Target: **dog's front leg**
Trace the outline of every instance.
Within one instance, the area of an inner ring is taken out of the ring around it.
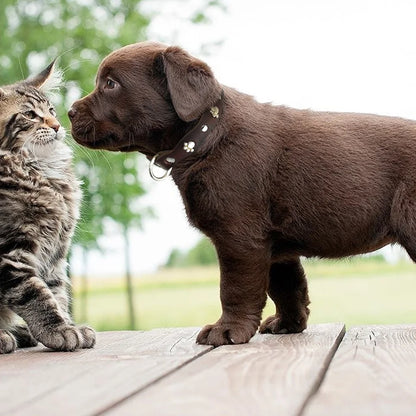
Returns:
[[[266,302],[266,294],[270,261],[267,250],[262,248],[257,250],[250,248],[233,250],[230,244],[227,249],[217,248],[221,272],[221,284],[220,289],[222,309],[222,314],[220,318],[215,324],[205,326],[200,332],[197,338],[197,343],[217,346],[228,344],[239,344],[248,342],[255,333],[260,323],[262,311]]]

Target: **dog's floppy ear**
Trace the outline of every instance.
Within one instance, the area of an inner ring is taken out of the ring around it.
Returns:
[[[220,97],[222,88],[215,78],[209,66],[200,60],[193,57],[178,47],[168,47],[162,54],[164,66],[164,70],[171,99],[176,112],[181,119],[187,122],[191,121],[199,117],[203,112],[214,104]]]

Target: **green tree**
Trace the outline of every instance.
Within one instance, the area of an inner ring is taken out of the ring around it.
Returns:
[[[115,1],[111,0],[5,0],[0,4],[0,52],[1,84],[6,84],[27,76],[34,71],[34,66],[38,70],[58,56],[59,66],[63,69],[66,82],[57,100],[58,112],[62,123],[69,128],[66,112],[73,100],[92,90],[96,71],[100,60],[111,51],[125,44],[143,40],[150,20],[140,12],[140,1],[134,0]],[[73,145],[78,174],[83,184],[83,195],[82,220],[74,241],[86,250],[98,247],[98,238],[103,232],[103,220],[108,216],[118,221],[112,212],[107,212],[108,208],[118,204],[119,197],[105,191],[112,176],[110,166],[123,165],[126,155],[114,153],[95,152]],[[131,188],[129,192],[124,191],[125,198],[134,199],[141,193],[136,193],[138,180],[122,185]],[[136,211],[134,215],[141,219],[141,213]],[[137,163],[133,163],[133,169],[137,169]],[[114,181],[109,189],[114,189]],[[131,174],[137,176],[137,170]],[[123,201],[127,205],[132,201]]]
[[[171,252],[166,263],[164,267],[171,268],[184,266],[186,259],[186,254],[176,248],[174,248]]]
[[[124,243],[124,260],[128,300],[129,316],[129,325],[131,329],[136,328],[133,292],[132,283],[132,274],[130,266],[130,247],[129,230],[133,227],[141,227],[143,218],[153,215],[150,208],[142,207],[137,198],[145,194],[145,190],[139,180],[137,173],[139,169],[139,159],[133,154],[120,154],[116,156],[120,159],[116,164],[101,166],[104,170],[110,171],[109,173],[102,172],[100,184],[102,189],[96,202],[105,213],[106,217],[117,223],[120,228]],[[116,188],[113,184],[117,184]]]

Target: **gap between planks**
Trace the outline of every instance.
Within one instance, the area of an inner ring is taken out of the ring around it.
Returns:
[[[72,353],[53,352],[41,347],[18,352],[1,358],[0,369],[2,376],[0,380],[0,415],[11,416],[33,414],[52,415],[75,415],[79,416],[95,414],[145,387],[212,348],[195,344],[197,328],[169,328],[141,332],[133,331],[99,333],[96,348],[89,350],[83,350]],[[34,379],[37,382],[27,382]]]
[[[256,335],[248,344],[219,347],[202,356],[117,405],[102,413],[115,416],[130,415],[140,408],[140,413],[147,416],[192,415],[200,416],[217,414],[230,416],[257,415],[298,415],[307,401],[319,386],[327,368],[345,332],[344,324],[320,324],[311,326],[301,334],[275,335]]]
[[[304,416],[320,416],[324,414],[343,416],[389,416],[393,415],[408,416],[414,416],[416,412],[416,325],[388,325],[378,326],[357,327],[349,329],[330,365],[324,380],[319,390],[306,406]]]

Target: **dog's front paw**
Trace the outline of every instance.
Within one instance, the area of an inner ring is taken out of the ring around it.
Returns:
[[[17,344],[16,340],[12,334],[9,331],[5,330],[0,330],[0,354],[3,354],[10,353],[16,350],[17,346]]]
[[[259,331],[261,333],[283,334],[290,333],[299,333],[306,329],[307,324],[307,318],[301,318],[292,320],[290,319],[285,319],[275,315],[274,315],[267,318],[260,326]]]
[[[198,334],[196,342],[200,344],[218,346],[232,344],[242,344],[248,342],[256,332],[257,328],[252,322],[242,323],[229,323],[219,320],[216,324],[210,325],[206,325]]]
[[[80,348],[91,348],[95,343],[95,333],[91,328],[82,326],[83,327],[78,327],[70,325],[65,325],[49,331],[41,333],[37,338],[44,345],[49,348],[60,351],[73,351]]]

